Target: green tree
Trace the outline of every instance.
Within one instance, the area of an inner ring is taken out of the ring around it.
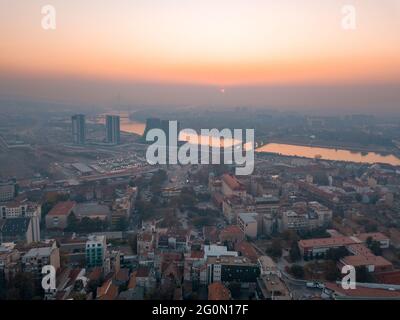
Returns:
[[[267,251],[268,254],[275,258],[278,258],[282,256],[282,244],[280,239],[273,239],[271,245]]]
[[[294,264],[290,268],[290,272],[295,278],[302,279],[304,278],[304,268],[302,266]]]
[[[326,261],[324,265],[324,275],[327,281],[336,281],[340,275],[340,274],[339,270],[336,264],[333,260],[328,260],[330,261]]]
[[[373,282],[373,278],[366,267],[364,266],[359,266],[361,267],[356,267],[356,281],[362,283],[366,283]]]
[[[290,258],[292,262],[295,262],[301,259],[301,254],[300,250],[296,241],[292,241],[291,247],[289,251]]]
[[[7,299],[12,300],[32,300],[35,296],[35,283],[32,274],[28,273],[20,272],[15,275],[15,277],[10,281],[10,286],[8,292]]]

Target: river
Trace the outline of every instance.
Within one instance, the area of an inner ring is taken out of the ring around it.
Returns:
[[[256,152],[272,153],[287,156],[294,156],[308,158],[319,158],[325,160],[344,161],[349,162],[375,164],[376,163],[383,163],[396,166],[400,166],[400,159],[394,155],[384,155],[374,152],[370,152],[362,153],[357,151],[353,151],[341,149],[304,146],[276,143],[270,143],[256,149]],[[145,128],[145,123],[130,119],[127,113],[117,112],[113,114],[119,114],[121,117],[121,131],[143,135]],[[184,133],[184,130],[180,135],[180,140],[190,142],[197,141],[197,138],[190,134]],[[210,137],[210,141],[208,144],[215,146],[222,143],[216,138]],[[234,140],[225,141],[224,145],[228,147],[232,144],[241,143]],[[204,139],[202,142],[206,141],[208,139]]]

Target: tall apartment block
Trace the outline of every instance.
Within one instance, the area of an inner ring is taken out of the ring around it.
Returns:
[[[107,143],[114,144],[119,144],[120,142],[120,118],[119,116],[111,115],[107,115],[106,118],[106,139]]]
[[[85,124],[85,115],[79,114],[80,115],[76,115],[72,116],[72,129],[73,143],[76,144],[81,145],[85,144],[86,135]]]

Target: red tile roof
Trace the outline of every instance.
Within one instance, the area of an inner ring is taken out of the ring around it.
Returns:
[[[236,191],[242,191],[244,190],[244,186],[242,184],[235,176],[227,174],[224,174],[222,177],[223,182],[228,185],[229,188]]]
[[[231,226],[227,226],[225,229],[221,230],[220,235],[223,234],[227,233],[230,234],[241,234],[243,233],[239,227],[240,226],[234,225],[229,225]]]
[[[400,270],[395,270],[395,271],[380,273],[379,273],[374,276],[377,282],[378,281],[380,283],[394,285],[400,285]]]
[[[320,238],[316,239],[300,240],[299,243],[300,247],[304,248],[319,247],[328,247],[341,246],[345,246],[358,243],[357,240],[350,237],[346,237],[344,236],[342,237]]]
[[[75,207],[76,203],[73,201],[67,201],[63,202],[60,202],[55,205],[50,211],[48,214],[48,216],[65,216],[70,214],[72,209]]]
[[[131,274],[130,279],[128,285],[128,289],[132,289],[136,288],[136,279],[137,271],[133,271]]]
[[[204,251],[191,251],[191,255],[190,257],[194,259],[202,259],[204,256]]]
[[[255,249],[250,243],[246,241],[242,241],[242,242],[236,244],[235,246],[235,250],[241,253],[241,255],[248,258],[251,262],[256,263],[258,259],[258,255],[256,250]]]
[[[372,237],[372,240],[379,241],[384,241],[389,240],[389,237],[379,232],[374,232],[376,233],[363,233],[356,235],[357,238],[364,242],[366,242],[368,238]]]
[[[325,287],[333,291],[342,296],[365,298],[396,298],[400,299],[400,291],[392,291],[385,289],[366,288],[366,287],[357,286],[356,289],[345,290],[339,285],[335,283],[325,283]]]
[[[208,287],[208,300],[230,300],[231,296],[230,290],[223,284],[219,282],[211,283]]]
[[[376,267],[392,267],[392,263],[380,256],[371,255],[373,256],[356,255],[358,256],[350,256],[344,257],[341,261],[342,263],[356,267],[359,266],[364,266],[373,265]]]

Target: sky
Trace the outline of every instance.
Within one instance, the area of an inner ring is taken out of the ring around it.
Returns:
[[[315,108],[347,107],[363,110],[379,108],[395,111],[400,108],[399,84],[400,80],[400,0],[255,0],[67,0],[0,0],[0,97],[19,96],[87,103],[110,103],[117,95],[129,103],[155,105],[159,104],[228,105],[236,103],[261,106],[305,106]],[[41,27],[42,5],[52,4],[56,10],[56,30],[46,31]],[[341,25],[343,4],[353,5],[356,10],[356,30],[344,30]]]

